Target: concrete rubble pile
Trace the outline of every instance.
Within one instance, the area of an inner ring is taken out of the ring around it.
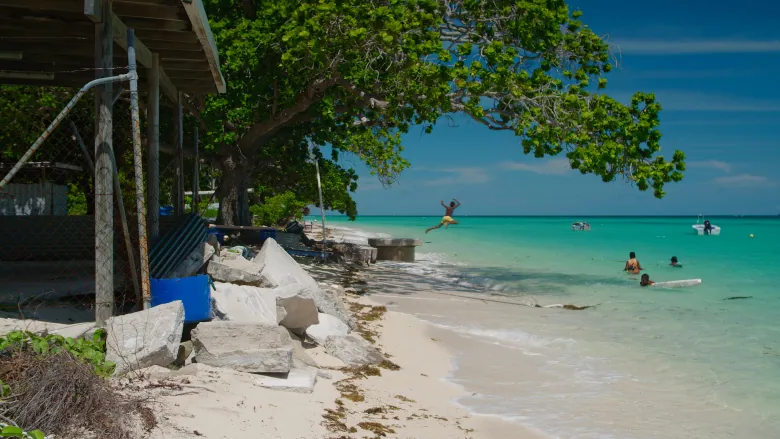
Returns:
[[[220,249],[218,243],[206,243],[212,250],[198,248],[182,265],[182,271],[193,273],[204,268],[214,281],[212,291],[212,321],[198,323],[191,331],[191,341],[181,342],[184,328],[184,305],[178,301],[110,319],[107,324],[107,359],[117,364],[116,376],[153,367],[185,366],[177,373],[195,373],[199,369],[194,365],[232,369],[239,372],[257,374],[256,385],[273,389],[297,392],[312,392],[318,375],[317,362],[306,352],[317,345],[321,346],[320,354],[332,357],[350,366],[380,363],[384,358],[373,346],[361,338],[350,334],[356,324],[342,302],[343,289],[323,288],[282,248],[270,237],[256,256],[244,249],[232,252],[230,248]],[[79,324],[57,330],[64,335],[80,337],[92,334],[95,325]]]

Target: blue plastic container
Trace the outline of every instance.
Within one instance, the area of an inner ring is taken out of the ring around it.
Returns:
[[[160,206],[159,209],[159,215],[162,216],[171,216],[173,212],[173,207],[171,206]]]
[[[152,307],[172,302],[177,300],[181,300],[183,304],[185,312],[185,323],[193,323],[212,319],[211,300],[210,279],[208,275],[198,275],[193,277],[166,279],[151,279],[151,301]]]
[[[271,238],[276,239],[276,230],[274,229],[266,229],[264,230],[260,230],[260,238],[261,242],[264,242],[267,238]]]

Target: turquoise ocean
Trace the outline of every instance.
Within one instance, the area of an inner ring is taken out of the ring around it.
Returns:
[[[522,298],[531,304],[546,304],[598,305],[583,311],[525,308],[495,319],[485,314],[470,320],[448,318],[431,306],[430,316],[418,313],[434,324],[508,350],[492,352],[506,361],[495,360],[494,373],[509,375],[521,370],[527,379],[516,378],[499,389],[454,371],[451,379],[475,394],[458,402],[475,412],[518,421],[558,438],[683,438],[780,438],[780,217],[707,217],[723,230],[720,236],[698,236],[692,227],[697,217],[456,217],[461,224],[423,234],[425,229],[439,222],[440,216],[360,217],[354,222],[336,216],[326,218],[328,225],[396,237],[422,239],[416,264],[390,264],[393,268],[445,288]],[[621,271],[630,251],[635,251],[645,271],[655,281],[702,279],[701,286],[671,289],[639,287],[639,277]],[[572,221],[588,221],[592,231],[571,231]],[[461,357],[453,367],[467,369],[468,358]],[[669,267],[670,257],[677,256],[683,268]]]

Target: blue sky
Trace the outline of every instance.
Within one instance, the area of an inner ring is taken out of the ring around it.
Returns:
[[[584,12],[583,20],[600,35],[605,35],[620,48],[620,67],[609,75],[608,94],[625,101],[635,91],[655,92],[662,106],[662,153],[669,157],[676,148],[686,152],[688,168],[684,181],[666,186],[667,197],[657,201],[650,192],[641,192],[624,182],[602,183],[600,178],[567,170],[563,158],[539,159],[523,155],[518,138],[507,132],[493,132],[463,117],[455,128],[440,123],[431,135],[424,135],[420,129],[413,129],[405,138],[405,157],[413,164],[392,187],[386,189],[355,160],[345,156],[343,164],[354,164],[362,177],[355,197],[361,215],[441,215],[439,201],[456,197],[464,204],[457,213],[461,215],[571,215],[780,214],[780,46],[780,2],[747,0],[737,4],[720,0],[653,1],[579,0],[569,2]]]

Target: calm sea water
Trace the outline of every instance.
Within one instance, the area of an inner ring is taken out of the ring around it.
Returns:
[[[620,217],[572,218],[550,217],[457,217],[462,224],[424,234],[425,229],[437,223],[440,217],[361,217],[355,222],[332,216],[328,224],[425,241],[418,251],[418,264],[394,266],[426,279],[479,292],[522,297],[540,305],[563,303],[599,306],[583,311],[522,311],[494,310],[495,319],[488,315],[457,321],[439,313],[427,318],[433,323],[514,351],[510,354],[496,351],[496,373],[510,374],[521,362],[532,379],[515,381],[496,390],[472,377],[454,375],[454,380],[483,394],[460,402],[477,412],[520,420],[556,437],[579,438],[731,437],[780,438],[780,218],[708,218],[723,229],[721,236],[697,236],[691,226],[697,218]],[[702,278],[700,286],[676,289],[640,288],[638,278],[621,271],[630,251],[634,251],[645,270],[655,282]],[[586,219],[593,226],[590,232],[571,231],[571,222]],[[556,379],[574,383],[551,392]],[[677,256],[683,268],[669,267],[670,256]],[[543,376],[541,371],[554,371],[555,379]],[[617,412],[603,407],[616,404],[622,406]],[[593,408],[583,407],[583,401],[592,401]],[[556,415],[564,411],[570,415],[567,419]],[[723,300],[737,296],[750,298]]]

